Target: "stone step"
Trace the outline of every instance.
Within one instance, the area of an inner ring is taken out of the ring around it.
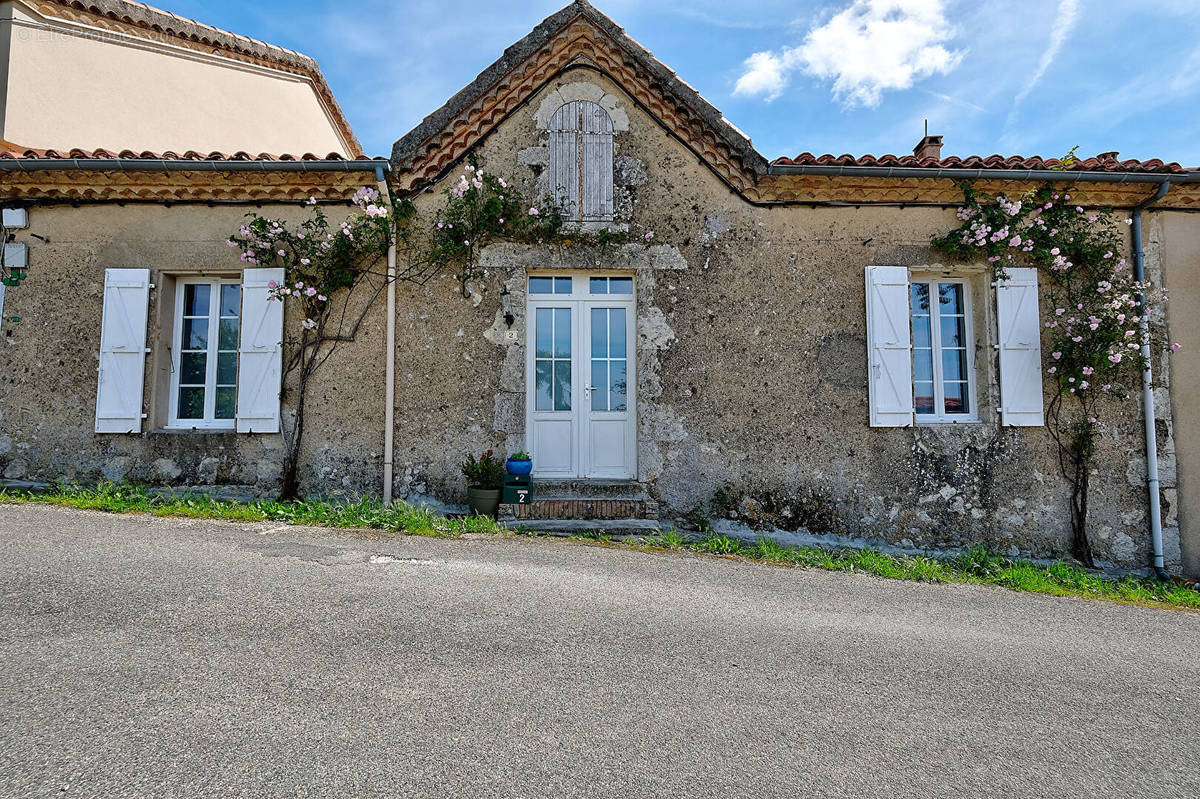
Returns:
[[[563,536],[586,535],[590,533],[599,533],[605,536],[620,537],[632,536],[651,537],[663,532],[657,521],[642,519],[620,519],[616,520],[526,520],[518,522],[508,521],[510,526],[544,535]]]
[[[630,480],[571,479],[554,479],[534,478],[533,485],[535,496],[540,499],[650,500],[645,484]]]
[[[502,505],[500,511],[501,520],[623,520],[632,519],[653,521],[658,519],[658,503],[648,499],[615,499],[591,497],[544,497],[535,486],[535,500],[527,505]]]

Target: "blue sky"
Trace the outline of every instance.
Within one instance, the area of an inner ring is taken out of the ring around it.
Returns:
[[[597,0],[593,3],[712,102],[769,158],[800,153],[909,154],[928,118],[930,132],[945,135],[944,155],[1009,154],[1058,156],[1077,144],[1082,156],[1118,149],[1122,158],[1157,158],[1200,166],[1200,0]],[[161,8],[316,57],[368,153],[389,155],[390,145],[567,0],[256,0],[157,0]]]

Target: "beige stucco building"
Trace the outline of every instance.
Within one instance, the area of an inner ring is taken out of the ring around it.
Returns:
[[[0,5],[0,139],[21,146],[66,152],[73,149],[145,152],[227,152],[362,155],[360,147],[315,62],[301,54],[187,20],[139,3],[122,0],[96,0],[87,5],[56,0],[1,0]]]
[[[874,539],[913,549],[983,543],[1005,552],[1056,557],[1069,551],[1068,487],[1044,422],[1036,314],[1012,315],[1011,307],[1036,308],[1037,284],[994,286],[987,264],[950,264],[929,242],[957,225],[958,179],[1013,197],[1052,178],[1086,208],[1132,209],[1172,185],[1140,214],[1147,274],[1173,293],[1165,323],[1180,353],[1152,352],[1163,559],[1169,569],[1200,573],[1200,331],[1194,310],[1200,294],[1200,174],[1173,163],[1119,161],[1110,153],[1052,173],[1057,162],[1020,158],[942,158],[937,137],[920,143],[914,156],[765,158],[714,108],[592,6],[579,1],[552,16],[394,146],[388,181],[429,217],[472,155],[531,196],[559,193],[581,227],[627,229],[635,242],[619,246],[494,244],[480,254],[483,271],[465,299],[453,274],[396,286],[395,345],[388,349],[386,304],[373,306],[359,335],[321,372],[312,393],[301,479],[311,493],[391,494],[413,502],[458,504],[465,488],[457,467],[464,454],[486,448],[533,451],[539,503],[516,511],[522,518],[621,516],[684,526],[701,518],[753,528]],[[172,420],[179,287],[196,278],[242,285],[244,304],[257,279],[223,242],[248,207],[267,201],[283,216],[302,216],[305,196],[343,204],[356,186],[376,182],[376,162],[308,161],[263,173],[213,172],[219,165],[60,169],[46,153],[9,153],[0,198],[27,210],[28,278],[6,301],[0,376],[0,469],[10,481],[130,479],[268,493],[278,481],[280,438],[291,420],[288,387],[274,405],[276,427],[258,425],[271,392],[258,396],[256,416],[238,400],[224,429],[198,429]],[[1130,568],[1145,568],[1154,558],[1142,409],[1132,401],[1107,412],[1092,477],[1091,535],[1098,559]],[[96,366],[104,361],[105,284],[130,267],[148,271],[128,292],[145,335],[144,375],[112,432],[99,432]],[[935,351],[961,366],[954,376],[923,377],[912,353],[922,347],[910,297],[923,290],[947,291],[955,299],[937,322],[957,331]],[[390,409],[385,378],[389,357],[396,368]],[[1032,361],[1034,379],[1013,380]]]

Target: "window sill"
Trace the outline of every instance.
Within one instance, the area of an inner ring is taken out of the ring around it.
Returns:
[[[947,418],[927,418],[923,419],[917,416],[914,421],[915,425],[920,426],[931,426],[946,427],[976,425],[983,424],[982,420],[978,418],[946,419]]]
[[[236,434],[236,427],[173,427],[169,426],[154,429],[150,431],[153,434],[176,435],[213,435]]]

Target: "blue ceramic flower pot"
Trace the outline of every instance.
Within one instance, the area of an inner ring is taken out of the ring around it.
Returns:
[[[532,460],[516,460],[509,458],[506,462],[506,467],[508,474],[516,476],[523,476],[531,473],[533,464]]]

